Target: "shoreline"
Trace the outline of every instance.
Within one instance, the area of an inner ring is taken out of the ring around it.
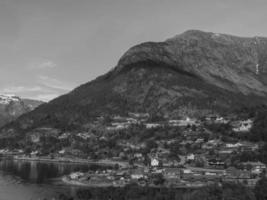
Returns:
[[[60,163],[81,164],[84,164],[91,165],[95,164],[96,165],[108,166],[115,167],[113,166],[118,165],[121,167],[128,167],[128,163],[122,161],[104,160],[100,160],[96,161],[92,160],[76,159],[66,159],[68,158],[62,159],[56,159],[58,158],[53,159],[49,158],[33,157],[34,158],[27,157],[9,156],[7,156],[15,160],[27,161],[42,162]]]
[[[78,180],[70,180],[67,176],[63,176],[61,179],[61,181],[65,184],[71,185],[79,187],[80,186],[85,187],[100,188],[111,187],[118,188],[122,188],[126,186],[128,184],[124,185],[120,185],[108,184],[103,183],[99,184],[88,183],[84,183]],[[193,185],[189,186],[187,185],[173,186],[169,186],[171,187],[164,185],[166,186],[160,186],[152,185],[140,186],[139,184],[139,187],[143,187],[158,188],[164,188],[181,189],[196,189],[207,186],[205,185]]]
[[[110,187],[125,187],[123,186],[115,186],[112,184],[104,184],[106,183],[96,184],[84,183],[78,180],[70,180],[67,176],[63,176],[61,179],[63,183],[70,185],[76,186],[89,187],[101,188]]]

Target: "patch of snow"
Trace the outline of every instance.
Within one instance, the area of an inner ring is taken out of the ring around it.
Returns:
[[[13,101],[14,102],[15,101],[16,102],[20,101],[19,97],[18,97],[14,95],[0,95],[0,104],[8,104]]]

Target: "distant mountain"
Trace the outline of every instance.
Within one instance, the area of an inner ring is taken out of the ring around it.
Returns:
[[[27,107],[31,109],[29,110],[33,110],[37,107],[44,103],[43,101],[30,99],[22,98],[22,100]]]
[[[16,96],[10,95],[0,95],[0,127],[9,122],[16,119],[18,117],[23,114],[31,111],[38,106],[44,102],[39,101],[26,99],[22,99]]]
[[[187,115],[199,116],[214,112],[231,112],[236,109],[245,106],[254,106],[260,104],[266,104],[267,96],[267,38],[259,37],[249,38],[206,32],[195,30],[190,30],[167,40],[163,42],[146,42],[130,48],[121,58],[116,67],[106,74],[75,89],[71,92],[37,108],[33,111],[22,116],[13,123],[6,126],[2,131],[8,133],[26,132],[39,127],[55,127],[61,129],[78,129],[89,123],[98,116],[117,114],[125,115],[129,112],[146,112],[152,115],[158,115],[171,118]]]

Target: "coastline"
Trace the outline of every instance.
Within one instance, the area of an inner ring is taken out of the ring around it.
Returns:
[[[99,188],[104,187],[102,188],[107,187],[119,187],[121,186],[116,186],[110,183],[109,184],[107,183],[96,184],[95,182],[94,184],[92,183],[93,184],[88,183],[84,183],[78,180],[70,180],[67,176],[63,176],[61,179],[65,184],[77,186],[88,187],[97,187]]]
[[[67,177],[68,176],[63,176],[61,179],[63,183],[70,185],[71,185],[79,187],[80,186],[85,187],[100,188],[111,187],[122,188],[126,186],[128,184],[122,185],[116,185],[109,183],[97,183],[99,184],[93,183],[84,183],[78,180],[72,180]],[[164,185],[160,186],[152,185],[146,185],[146,187],[155,188],[164,188],[181,189],[197,189],[205,186],[207,185],[184,185],[168,186]],[[143,187],[145,186],[140,186],[140,185],[138,186]]]
[[[109,166],[114,167],[115,165],[119,165],[121,167],[128,167],[128,163],[126,162],[121,161],[105,160],[90,160],[82,159],[78,159],[60,158],[62,159],[54,158],[56,159],[37,157],[33,157],[15,156],[11,156],[9,157],[15,160],[30,161],[41,162],[45,162],[62,163],[71,163],[76,164],[74,163],[81,164],[86,164],[91,165],[93,164],[105,166]]]

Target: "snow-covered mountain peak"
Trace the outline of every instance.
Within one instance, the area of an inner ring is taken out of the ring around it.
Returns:
[[[11,102],[18,102],[22,100],[18,97],[17,96],[8,94],[9,95],[0,95],[0,104],[9,104]]]

